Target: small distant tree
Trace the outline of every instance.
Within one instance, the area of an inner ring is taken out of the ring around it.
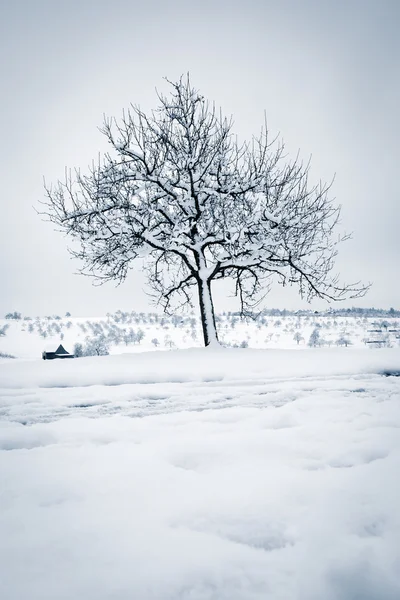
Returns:
[[[0,353],[0,358],[10,358],[12,359],[17,358],[15,356],[7,353],[1,352]]]
[[[158,347],[160,342],[159,341],[157,338],[153,338],[151,341],[151,342],[154,346],[155,347],[157,348]]]
[[[87,340],[83,349],[84,356],[101,356],[109,354],[109,346],[106,339],[104,335],[99,335],[101,336],[91,338]]]
[[[297,345],[299,345],[300,341],[303,341],[304,339],[304,338],[299,331],[296,331],[293,337],[294,341],[296,341]]]
[[[71,317],[71,313],[67,311],[65,314],[66,315],[64,316],[68,318]]]
[[[84,356],[84,354],[83,345],[80,343],[75,343],[73,351],[74,356],[77,358]]]
[[[8,313],[5,315],[5,319],[14,320],[21,320],[22,318],[22,314],[16,311],[15,311],[12,313]]]
[[[321,344],[320,333],[319,328],[315,328],[311,334],[308,342],[308,346],[311,347],[316,347],[320,345]]]
[[[0,326],[0,337],[2,337],[6,336],[7,328],[8,330],[9,326],[10,325],[6,324],[2,326]]]
[[[144,331],[143,331],[140,327],[136,333],[136,341],[140,344],[143,339],[144,339],[145,335]]]
[[[347,347],[352,344],[351,340],[346,336],[340,336],[335,342],[337,346],[343,346]]]
[[[249,311],[263,298],[274,278],[283,285],[297,285],[301,297],[337,300],[362,296],[367,290],[366,286],[341,284],[337,276],[332,275],[338,244],[349,236],[337,236],[336,231],[340,210],[329,197],[330,185],[309,183],[309,167],[297,160],[286,162],[283,142],[271,140],[266,127],[248,143],[240,144],[233,132],[233,121],[226,118],[191,85],[189,77],[170,83],[170,96],[159,95],[160,108],[146,115],[137,105],[125,112],[120,122],[106,118],[102,130],[112,149],[84,176],[78,171],[53,187],[48,187],[44,213],[48,219],[78,242],[71,252],[83,261],[83,271],[102,281],[124,281],[134,260],[146,256],[145,270],[156,301],[168,312],[176,297],[180,306],[191,305],[192,289],[197,291],[205,346],[218,342],[211,286],[214,281],[225,278],[233,279],[242,314]]]
[[[123,342],[124,340],[125,345],[127,345],[131,343],[136,343],[137,339],[137,335],[133,329],[131,328],[130,327],[129,331],[124,330],[124,332],[122,336]]]
[[[167,334],[164,339],[164,344],[165,346],[171,348],[169,349],[176,348],[176,344],[174,342],[171,338],[169,334]]]

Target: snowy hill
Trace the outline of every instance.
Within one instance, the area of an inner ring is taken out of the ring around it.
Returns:
[[[0,333],[4,330],[4,335],[0,337],[0,353],[13,355],[22,358],[39,358],[44,349],[55,349],[61,342],[71,353],[77,343],[84,345],[100,339],[110,354],[116,354],[180,348],[201,347],[203,343],[200,321],[195,315],[176,315],[169,317],[155,313],[118,312],[102,317],[90,318],[68,317],[61,318],[57,316],[0,320]],[[310,345],[318,347],[348,346],[363,347],[397,347],[400,342],[400,317],[351,315],[347,316],[327,313],[317,314],[281,314],[277,311],[271,311],[279,314],[261,314],[255,319],[242,319],[234,313],[220,314],[216,316],[219,339],[224,346],[260,348],[304,348]]]

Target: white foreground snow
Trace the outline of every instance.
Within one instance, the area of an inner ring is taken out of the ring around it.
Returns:
[[[382,372],[400,372],[400,350],[369,351],[349,349],[330,350],[202,350],[163,352],[58,361],[2,361],[0,370],[0,599],[11,600],[396,600],[400,597],[400,377],[385,377]]]

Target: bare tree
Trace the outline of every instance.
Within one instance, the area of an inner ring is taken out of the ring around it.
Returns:
[[[217,337],[211,287],[213,281],[224,278],[233,278],[243,313],[252,309],[265,296],[274,277],[283,285],[297,284],[301,297],[337,300],[362,296],[367,288],[360,284],[344,285],[332,272],[338,243],[349,236],[333,237],[340,211],[327,196],[331,185],[309,185],[309,167],[298,160],[285,162],[283,143],[276,139],[270,141],[266,127],[248,143],[240,144],[232,132],[233,123],[207,102],[191,84],[188,77],[171,84],[170,96],[159,95],[160,107],[146,115],[138,106],[132,106],[119,121],[106,118],[102,130],[111,146],[111,153],[107,154],[85,174],[66,174],[66,180],[46,189],[47,198],[44,214],[63,231],[75,238],[81,245],[71,253],[83,261],[82,272],[93,276],[99,281],[124,281],[134,259],[142,258],[155,299],[167,313],[174,299],[180,307],[191,303],[193,288],[197,289],[205,346],[216,343]]]
[[[346,336],[345,335],[341,335],[335,342],[337,346],[343,346],[347,347],[352,344],[351,340]]]
[[[312,332],[309,339],[308,344],[309,347],[315,347],[320,346],[322,341],[320,337],[320,333],[318,328],[315,328]]]
[[[296,331],[293,337],[293,340],[296,341],[297,345],[299,345],[300,341],[303,341],[304,339],[304,338],[298,330],[297,333]]]

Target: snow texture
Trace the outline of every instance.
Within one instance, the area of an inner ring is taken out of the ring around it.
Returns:
[[[63,361],[17,360],[0,363],[0,597],[9,600],[129,600],[397,600],[400,596],[400,485],[400,377],[390,376],[400,372],[399,349],[363,350],[356,349],[252,350],[207,350],[158,352]]]

